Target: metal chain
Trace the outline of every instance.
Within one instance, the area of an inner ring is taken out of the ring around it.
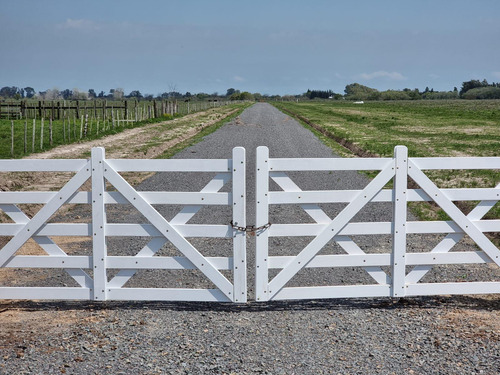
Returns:
[[[253,225],[248,225],[245,227],[234,225],[233,221],[230,222],[230,223],[233,229],[243,232],[255,234],[258,231],[264,230],[268,228],[272,225],[270,222],[264,225],[257,227],[256,227]]]

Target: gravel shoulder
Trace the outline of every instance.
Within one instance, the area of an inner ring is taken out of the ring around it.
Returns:
[[[349,299],[289,302],[250,303],[241,305],[208,303],[132,302],[82,303],[70,302],[0,301],[0,374],[129,374],[461,374],[495,374],[500,372],[500,299],[495,296],[442,296],[396,300],[388,299]],[[175,158],[230,158],[232,147],[243,146],[247,151],[248,223],[254,222],[254,162],[256,146],[269,146],[271,157],[334,157],[331,150],[325,146],[310,132],[295,121],[268,104],[259,103],[244,111],[238,118],[208,136],[201,142],[177,154]],[[361,174],[345,172],[341,174],[291,173],[294,181],[303,189],[335,189],[362,188],[369,180]],[[213,176],[158,173],[138,185],[139,190],[200,190]],[[301,285],[345,284],[371,282],[364,273],[349,268],[336,272],[324,271],[298,274],[292,281]],[[180,273],[138,272],[129,286],[176,285],[207,286],[197,273]],[[499,280],[498,270],[486,267],[462,269],[454,267],[429,275],[427,281],[436,281],[443,277],[472,280],[487,278]],[[298,207],[278,206],[271,212],[271,222],[308,222],[309,218]],[[270,244],[272,255],[290,254],[303,248],[309,239],[272,239]],[[390,205],[370,205],[354,219],[358,221],[377,221],[391,218]],[[119,255],[134,254],[145,239],[125,238],[109,244],[109,252]],[[202,210],[191,222],[227,223],[231,213],[226,210]],[[109,210],[108,220],[114,222],[142,222],[141,214],[126,207]],[[361,248],[368,252],[390,251],[387,238],[362,238],[355,239]],[[209,254],[227,254],[231,245],[221,240],[192,241]],[[412,251],[427,251],[436,238],[415,237],[410,239]],[[247,244],[249,272],[252,276],[254,243],[251,238]],[[175,215],[180,207],[157,207],[168,220]],[[331,217],[343,207],[336,205],[323,205],[324,209]],[[86,214],[75,209],[67,215],[73,219]],[[160,252],[167,255],[175,250],[167,246]],[[251,299],[253,280],[250,276],[249,283]],[[470,244],[464,242],[459,245],[466,249]],[[326,250],[337,251],[333,244]],[[55,281],[65,282],[64,275]]]

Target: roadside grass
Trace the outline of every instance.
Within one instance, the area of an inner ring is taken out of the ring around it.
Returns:
[[[500,156],[500,100],[470,101],[458,100],[448,101],[414,101],[368,102],[361,104],[350,102],[331,101],[295,102],[272,102],[277,108],[301,118],[351,145],[356,149],[360,149],[369,154],[384,157],[392,157],[396,145],[406,145],[410,157]],[[424,172],[439,188],[494,187],[500,183],[500,174],[498,170],[439,170]],[[412,202],[409,206],[416,216],[423,220],[444,220],[448,217],[441,209],[432,205]],[[312,130],[325,144],[344,157],[353,157],[357,154],[302,121],[303,125]],[[500,219],[500,204],[496,204],[484,218]],[[465,212],[469,212],[478,202],[460,202],[460,208]]]

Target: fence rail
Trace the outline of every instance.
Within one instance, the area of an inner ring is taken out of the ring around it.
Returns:
[[[78,118],[82,115],[87,115],[104,120],[109,117],[116,111],[120,111],[121,117],[134,119],[157,118],[164,114],[169,114],[173,116],[177,113],[184,114],[213,107],[227,104],[227,102],[214,100],[210,101],[166,100],[136,101],[137,100],[104,100],[96,99],[94,100],[58,100],[46,101],[42,100],[36,101],[29,100],[13,101],[10,100],[0,101],[0,118],[9,119],[26,119],[41,118],[57,120],[70,116]]]

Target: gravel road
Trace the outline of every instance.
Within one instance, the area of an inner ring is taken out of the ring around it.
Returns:
[[[11,374],[330,374],[496,374],[500,372],[500,299],[496,297],[462,296],[458,297],[442,296],[397,300],[387,299],[345,299],[322,301],[251,303],[242,305],[209,303],[133,302],[82,303],[78,302],[0,302],[0,374]],[[232,147],[243,146],[247,151],[248,223],[254,223],[254,163],[256,146],[269,146],[271,157],[333,157],[332,151],[301,125],[268,104],[258,103],[248,109],[238,118],[207,137],[201,142],[179,153],[175,158],[230,158]],[[369,182],[365,175],[348,172],[336,173],[295,173],[290,176],[303,189],[346,189],[361,188]],[[141,271],[126,286],[195,287],[211,286],[196,272],[179,272]],[[288,285],[336,285],[372,282],[363,270],[343,269],[301,272]],[[139,186],[139,190],[175,190],[198,191],[214,176],[203,174],[156,174]],[[425,277],[424,281],[491,280],[500,278],[497,268],[479,267],[443,267]],[[272,255],[295,254],[309,242],[310,238],[273,238],[269,244]],[[271,210],[271,222],[312,222],[299,207],[278,206]],[[232,218],[229,209],[201,209],[191,222],[226,224]],[[391,205],[370,205],[355,217],[355,221],[378,221],[391,219]],[[134,255],[146,239],[125,238],[109,243],[109,254]],[[383,236],[374,237],[360,236],[354,240],[367,252],[390,252],[390,240]],[[231,248],[229,240],[200,240],[192,241],[208,255],[227,255]],[[144,222],[139,213],[126,206],[110,209],[107,219],[112,222]],[[428,251],[437,238],[416,236],[409,239],[411,251]],[[252,299],[254,241],[251,237],[247,243],[249,266],[249,294]],[[169,220],[179,211],[179,207],[158,206],[158,210]],[[323,210],[332,217],[343,205],[322,205]],[[160,251],[162,255],[173,254],[175,250],[167,246]],[[324,251],[341,252],[332,243]],[[62,274],[56,281],[71,284]],[[85,214],[76,210],[68,214],[76,217]],[[471,246],[464,241],[459,247]]]

